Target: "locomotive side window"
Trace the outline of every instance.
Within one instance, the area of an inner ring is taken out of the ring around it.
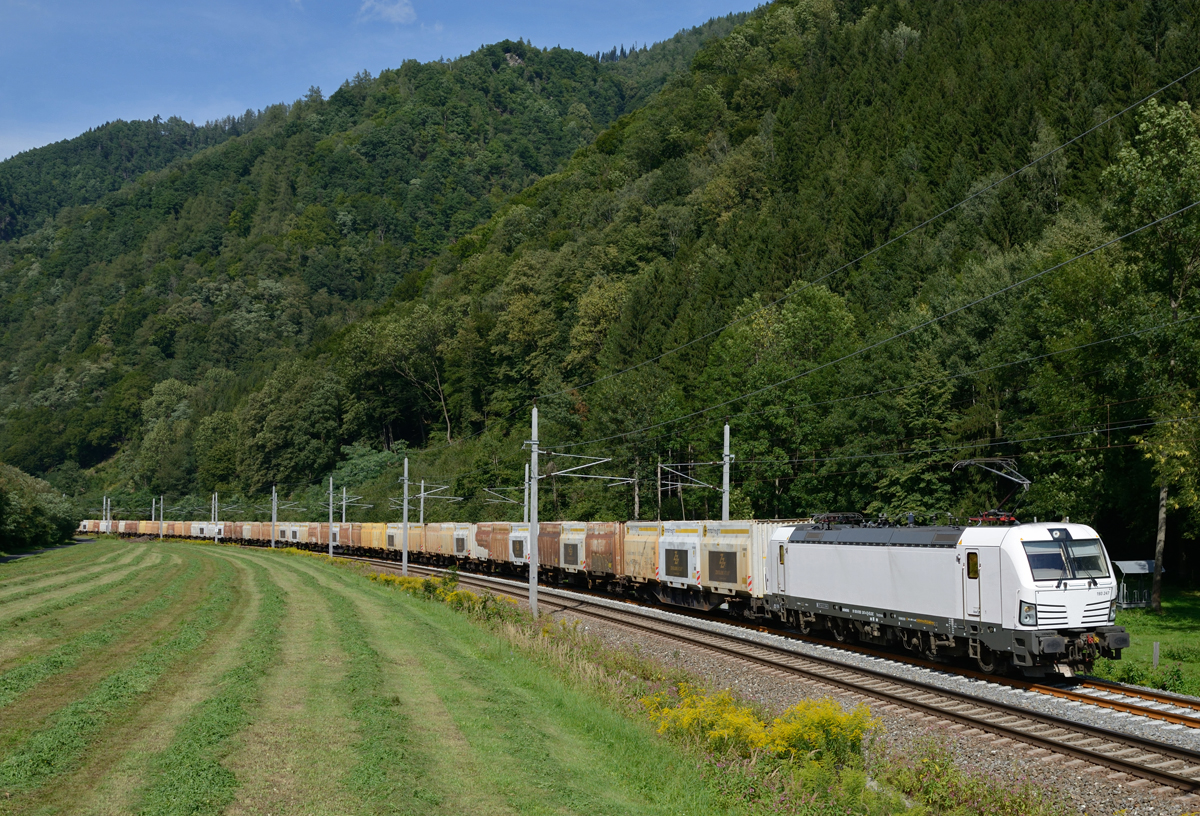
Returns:
[[[1035,580],[1055,580],[1066,579],[1070,577],[1060,544],[1055,541],[1045,541],[1041,542],[1022,542]]]
[[[979,579],[979,562],[978,553],[974,552],[969,552],[967,556],[967,574],[969,579]]]
[[[779,544],[779,564],[783,566],[785,559],[785,549],[783,544]]]

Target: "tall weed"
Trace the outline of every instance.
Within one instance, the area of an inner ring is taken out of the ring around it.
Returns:
[[[928,736],[918,741],[907,756],[893,756],[879,766],[877,771],[881,778],[936,813],[948,816],[1066,816],[1073,811],[1067,803],[1015,773],[1008,775],[965,771],[959,768],[946,740],[935,736]]]

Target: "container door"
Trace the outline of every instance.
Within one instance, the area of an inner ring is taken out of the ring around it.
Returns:
[[[980,555],[978,550],[967,550],[964,568],[964,618],[978,620],[981,614],[980,593]]]

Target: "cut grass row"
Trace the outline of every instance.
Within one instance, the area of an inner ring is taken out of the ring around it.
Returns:
[[[219,572],[208,596],[198,609],[183,622],[169,639],[145,651],[129,666],[107,677],[90,693],[66,705],[54,715],[47,727],[35,732],[0,763],[0,788],[9,794],[36,788],[74,767],[80,760],[92,739],[116,716],[146,693],[176,661],[197,650],[220,621],[222,612],[228,609],[233,597],[231,584],[232,570],[226,567]]]
[[[146,569],[145,575],[86,589],[69,599],[64,599],[37,609],[31,613],[18,616],[0,629],[0,673],[39,658],[71,638],[105,626],[111,620],[162,594],[162,587],[184,570],[186,565],[182,559],[166,557]]]
[[[48,593],[84,584],[94,584],[103,576],[118,572],[120,568],[137,568],[139,557],[147,552],[144,546],[130,551],[112,562],[94,566],[77,568],[64,575],[33,582],[29,585],[17,587],[8,593],[0,592],[0,604],[7,608],[24,599],[36,596],[44,596]]]
[[[286,603],[284,594],[261,565],[253,564],[253,571],[260,598],[253,632],[244,645],[241,664],[222,675],[218,683],[219,692],[202,702],[177,732],[174,739],[154,764],[153,775],[142,795],[138,812],[150,814],[220,814],[233,800],[238,783],[235,775],[221,763],[231,750],[231,740],[251,723],[260,696],[263,679],[278,655]]]
[[[26,598],[10,599],[0,607],[0,629],[16,627],[26,623],[83,603],[91,599],[145,580],[139,573],[145,567],[161,561],[162,555],[157,552],[145,553],[143,561],[113,573],[97,576],[65,588],[58,588]]]
[[[75,666],[87,655],[112,643],[172,604],[187,583],[194,579],[200,568],[199,562],[192,562],[188,568],[178,574],[158,593],[141,605],[114,618],[103,621],[103,626],[86,631],[32,660],[0,674],[0,708],[9,705],[22,694],[50,678]],[[140,588],[135,586],[130,588],[127,594],[132,594]]]
[[[0,591],[6,591],[13,587],[24,585],[66,573],[71,573],[79,569],[81,564],[92,566],[100,565],[126,554],[126,549],[109,543],[107,553],[97,552],[95,548],[86,548],[72,552],[73,557],[63,554],[55,557],[56,569],[46,569],[43,563],[32,557],[4,565],[4,572],[0,574]]]

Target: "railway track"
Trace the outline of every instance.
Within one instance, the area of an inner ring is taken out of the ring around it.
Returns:
[[[864,667],[850,666],[832,657],[805,654],[751,640],[746,634],[711,632],[683,622],[667,621],[636,604],[621,604],[629,609],[614,609],[618,601],[591,599],[578,593],[544,587],[539,590],[539,601],[546,606],[676,641],[738,660],[877,700],[892,706],[949,721],[1188,793],[1200,794],[1200,752],[1160,743],[1153,740],[1036,711]],[[1089,692],[1071,692],[1086,700],[1135,710],[1142,716],[1189,718],[1200,728],[1200,718],[1184,713],[1172,714],[1161,706],[1184,709],[1179,699],[1161,700],[1151,693],[1130,704],[1095,695],[1102,693],[1110,697],[1125,687],[1099,683]],[[459,584],[524,599],[526,586],[511,580],[469,573],[458,573]],[[390,571],[400,568],[395,562],[366,558],[354,558]],[[410,563],[409,571],[423,575],[442,574],[444,570]],[[1064,690],[1054,689],[1057,697],[1067,694]]]

